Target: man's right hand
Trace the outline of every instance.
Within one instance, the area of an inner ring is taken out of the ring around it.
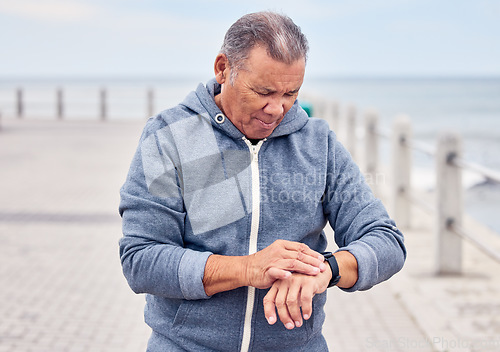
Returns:
[[[323,255],[309,248],[306,244],[302,243],[284,240],[276,240],[274,243],[258,252],[247,257],[246,272],[246,277],[248,282],[248,286],[252,286],[261,289],[269,288],[276,280],[285,279],[291,276],[292,272],[296,272],[308,275],[316,275],[326,269]]]
[[[210,296],[216,293],[227,291],[244,286],[251,286],[262,289],[270,287],[277,280],[281,280],[289,278],[292,272],[302,273],[308,275],[316,275],[326,269],[323,256],[319,253],[312,250],[306,245],[302,243],[284,240],[276,240],[274,243],[256,253],[246,256],[225,256],[213,254],[208,259],[205,268],[203,282],[206,294]]]

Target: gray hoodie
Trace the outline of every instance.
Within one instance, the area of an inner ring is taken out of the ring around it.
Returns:
[[[247,286],[207,297],[202,283],[206,260],[212,253],[236,256],[248,255],[268,246],[278,239],[302,242],[318,252],[324,251],[328,241],[322,229],[328,220],[335,232],[334,239],[340,250],[348,250],[358,261],[358,282],[347,291],[365,290],[389,278],[402,268],[406,255],[402,235],[388,215],[382,203],[374,197],[358,168],[325,121],[308,117],[296,102],[270,136],[254,145],[225,117],[214,102],[214,97],[221,89],[214,79],[190,93],[182,103],[150,119],[144,129],[126,181],[121,190],[120,213],[123,219],[123,237],[120,241],[120,255],[124,274],[134,293],[146,293],[145,321],[153,330],[147,351],[327,351],[322,331],[326,293],[314,296],[312,317],[299,328],[288,330],[280,323],[269,325],[265,319],[262,300],[267,291]]]

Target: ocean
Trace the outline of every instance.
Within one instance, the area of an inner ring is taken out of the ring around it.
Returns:
[[[434,146],[439,134],[445,131],[455,131],[463,137],[464,158],[495,170],[500,170],[500,78],[348,78],[306,77],[301,95],[325,98],[339,102],[341,114],[348,104],[356,105],[359,120],[367,109],[377,109],[381,128],[389,130],[395,117],[400,114],[407,114],[411,119],[414,138]],[[16,117],[17,90],[21,87],[24,104],[24,119],[54,119],[56,115],[56,90],[61,88],[63,92],[64,108],[64,119],[98,119],[100,115],[100,90],[106,88],[107,118],[111,120],[120,119],[147,119],[149,111],[147,96],[148,89],[153,91],[153,111],[159,111],[175,105],[200,83],[207,81],[209,77],[201,80],[192,78],[148,79],[34,79],[0,80],[0,113],[3,119]],[[500,234],[500,185],[487,181],[481,176],[471,172],[464,172],[465,211]],[[412,181],[416,187],[426,190],[432,190],[434,186],[433,159],[415,151]],[[382,143],[381,159],[384,164],[389,162],[388,143]]]

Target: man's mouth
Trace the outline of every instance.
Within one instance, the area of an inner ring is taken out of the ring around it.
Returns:
[[[276,123],[276,121],[273,121],[268,123],[264,121],[257,118],[257,121],[259,121],[260,125],[265,128],[268,129],[274,127]]]

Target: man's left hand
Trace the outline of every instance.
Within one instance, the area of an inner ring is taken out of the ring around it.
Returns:
[[[315,295],[324,292],[327,288],[331,278],[331,270],[327,264],[327,270],[315,276],[306,275],[298,273],[293,273],[291,277],[285,280],[276,280],[264,298],[263,302],[264,306],[264,312],[269,324],[273,324],[277,321],[276,312],[277,311],[280,319],[287,329],[291,329],[302,326],[303,319],[308,320],[312,313],[312,300]]]
[[[332,276],[330,265],[326,265],[326,270],[314,276],[297,273],[293,273],[292,276],[284,280],[278,280],[274,282],[269,291],[264,298],[263,302],[264,306],[264,311],[266,318],[271,325],[277,321],[276,308],[280,319],[287,329],[291,329],[302,326],[303,319],[308,320],[312,313],[312,300],[315,295],[324,292],[327,288]],[[349,251],[339,251],[334,254],[339,266],[339,271],[341,278],[337,286],[343,288],[350,288],[355,284],[358,278],[358,266],[356,258]]]

